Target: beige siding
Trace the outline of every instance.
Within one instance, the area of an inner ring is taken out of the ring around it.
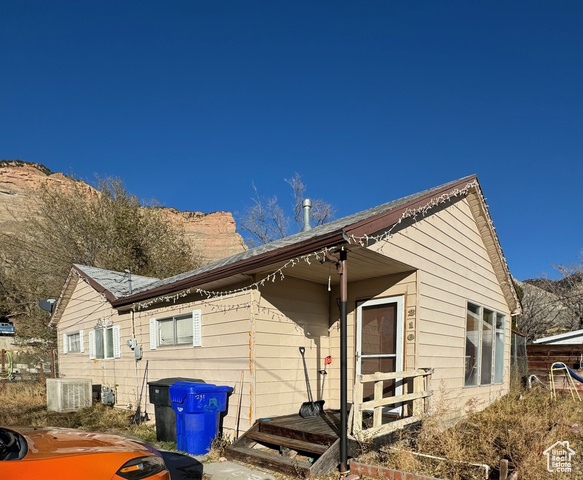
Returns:
[[[303,367],[298,347],[305,347],[309,377],[314,399],[324,399],[328,408],[340,408],[339,379],[340,375],[338,289],[289,276],[264,285],[259,289],[205,299],[186,298],[172,303],[156,303],[148,310],[119,314],[94,290],[82,281],[78,281],[58,326],[60,344],[63,334],[84,329],[85,353],[60,355],[59,363],[62,376],[91,377],[93,382],[116,388],[118,406],[135,408],[147,360],[149,381],[170,377],[199,378],[211,383],[234,387],[224,425],[226,433],[232,433],[236,426],[241,373],[244,377],[240,422],[241,431],[247,430],[256,418],[294,413],[307,398]],[[435,369],[433,379],[434,401],[451,400],[460,412],[471,403],[478,407],[484,406],[509,389],[510,313],[479,228],[483,219],[476,220],[468,199],[463,199],[395,233],[388,241],[379,242],[368,248],[411,267],[410,271],[350,283],[350,267],[348,271],[348,377],[350,402],[355,369],[356,307],[359,302],[375,298],[404,296],[404,369],[431,367]],[[506,359],[504,384],[464,389],[464,364],[466,307],[468,300],[506,315]],[[150,349],[150,318],[161,319],[190,312],[199,308],[202,313],[202,347],[182,346]],[[102,318],[121,328],[121,359],[89,361],[88,334]],[[133,351],[125,344],[134,334],[143,351],[143,359],[136,364]],[[326,376],[319,374],[328,355],[333,359]],[[148,415],[153,418],[154,412],[146,388],[144,392]]]
[[[58,329],[59,355],[58,369],[60,377],[77,378],[92,378],[92,383],[113,388],[120,386],[118,391],[121,395],[118,403],[135,403],[134,399],[128,400],[125,386],[128,382],[128,377],[132,378],[133,361],[127,353],[127,348],[123,348],[124,339],[129,338],[131,327],[128,317],[119,317],[116,311],[112,309],[107,301],[89,285],[80,279],[76,279],[76,284],[70,301],[59,323]],[[120,326],[120,336],[122,340],[121,359],[91,360],[89,356],[89,333],[100,323]],[[83,330],[83,353],[63,353],[63,334],[71,334]],[[135,396],[135,381],[133,387]]]
[[[170,377],[202,379],[208,383],[231,386],[235,389],[229,399],[228,414],[223,423],[225,433],[234,432],[241,377],[243,371],[244,377],[240,424],[242,431],[250,427],[253,389],[250,349],[252,293],[245,293],[216,299],[163,306],[151,310],[137,312],[134,316],[136,338],[143,350],[143,358],[136,364],[133,351],[126,345],[132,334],[132,324],[131,313],[117,314],[102,297],[80,280],[59,324],[59,342],[62,342],[62,334],[84,329],[85,353],[60,355],[59,362],[61,376],[91,378],[94,384],[102,384],[116,389],[116,407],[135,409],[143,381],[145,367],[148,360],[147,382]],[[202,310],[202,347],[184,346],[150,348],[150,318],[161,319],[190,312],[195,309]],[[113,324],[121,326],[121,359],[89,360],[89,332],[100,318],[109,318]],[[145,404],[148,415],[154,419],[154,407],[149,401],[148,385],[144,389],[143,409]],[[61,343],[58,351],[63,351]]]
[[[417,348],[416,367],[432,367],[436,370],[433,378],[434,400],[452,401],[456,409],[462,409],[469,403],[484,407],[494,398],[507,391],[509,386],[510,313],[487,251],[470,208],[468,201],[464,199],[398,232],[381,249],[392,257],[419,269],[419,287],[417,317]],[[506,359],[504,384],[498,385],[464,388],[464,365],[466,310],[468,300],[506,315]],[[372,249],[380,249],[376,244]]]
[[[371,299],[403,296],[405,300],[404,305],[405,311],[403,332],[404,350],[404,368],[415,368],[416,330],[416,321],[414,315],[408,315],[409,311],[415,312],[417,301],[417,285],[415,272],[408,272],[359,282],[349,283],[348,288],[347,340],[348,362],[348,401],[352,404],[352,389],[354,381],[356,345],[356,313],[357,303]],[[327,404],[332,408],[340,408],[340,327],[339,314],[335,299],[339,297],[338,289],[334,289],[332,297],[331,311],[334,321],[331,331],[331,354],[334,360],[327,379],[328,385],[328,395]],[[409,334],[413,335],[411,339],[407,338]]]
[[[253,343],[253,351],[256,367],[256,418],[268,416],[296,413],[303,402],[307,401],[307,392],[303,367],[299,347],[304,346],[312,393],[315,399],[322,398],[321,386],[322,378],[317,372],[324,367],[324,358],[330,354],[328,329],[329,321],[329,293],[326,286],[288,277],[281,284],[267,284],[262,288],[260,301],[258,305]]]
[[[228,412],[223,422],[225,433],[231,433],[235,428],[241,376],[243,372],[244,379],[240,421],[241,428],[245,430],[250,427],[250,410],[252,403],[252,368],[250,354],[250,341],[252,329],[251,315],[252,311],[252,292],[248,292],[223,297],[163,307],[136,314],[136,323],[145,327],[137,338],[144,346],[144,359],[149,360],[149,380],[171,377],[180,377],[201,379],[208,383],[233,387],[233,392],[230,396]],[[189,346],[159,347],[154,350],[150,350],[149,322],[151,318],[161,319],[190,312],[199,308],[202,313],[202,347]]]

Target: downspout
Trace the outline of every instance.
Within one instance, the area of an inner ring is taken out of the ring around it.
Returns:
[[[347,309],[348,291],[347,268],[347,252],[343,247],[340,253],[340,261],[338,267],[338,272],[340,276],[340,354],[341,361],[340,370],[340,401],[341,405],[340,418],[340,472],[347,472],[347,437],[348,433],[347,410]]]
[[[135,400],[136,408],[139,408],[139,383],[138,364],[138,360],[135,354],[135,348],[137,348],[136,334],[135,321],[135,311],[133,307],[130,312],[132,337],[131,338],[134,343],[130,347],[134,352],[134,365],[135,373],[136,389]],[[132,295],[133,291],[131,273],[130,268],[125,270],[128,276],[128,282],[129,294]]]

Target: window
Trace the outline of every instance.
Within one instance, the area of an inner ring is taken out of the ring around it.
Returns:
[[[70,333],[63,334],[63,354],[71,353],[84,352],[84,343],[83,330],[79,330],[78,332]]]
[[[497,312],[496,317],[495,344],[495,356],[494,383],[500,383],[503,381],[504,367],[504,353],[505,347],[504,343],[505,335],[505,316]]]
[[[486,385],[493,383],[499,383],[503,382],[504,367],[505,319],[504,315],[471,303],[467,304],[465,355],[465,386]]]
[[[153,350],[159,347],[181,346],[182,345],[202,346],[201,331],[201,310],[195,310],[191,313],[162,319],[151,318],[150,323],[150,348]]]
[[[89,355],[91,359],[106,359],[121,358],[120,338],[120,327],[116,325],[107,327],[97,328],[89,332],[90,339],[89,340],[90,350]]]

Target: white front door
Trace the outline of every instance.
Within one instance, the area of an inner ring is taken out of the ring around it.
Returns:
[[[357,332],[356,353],[357,357],[356,368],[356,374],[364,374],[396,372],[403,370],[403,336],[404,314],[404,296],[398,296],[386,298],[369,300],[357,304]],[[393,381],[385,381],[383,387],[383,397],[397,396],[402,394],[403,379],[398,379]],[[374,383],[363,384],[364,401],[372,400],[374,392]],[[384,413],[396,414],[401,415],[401,405],[385,408]]]

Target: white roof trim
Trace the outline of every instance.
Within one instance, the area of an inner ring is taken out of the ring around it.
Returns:
[[[533,342],[535,344],[543,344],[545,343],[577,336],[583,336],[583,329],[580,330],[572,331],[561,334],[558,334],[553,336],[545,337],[538,339]]]

